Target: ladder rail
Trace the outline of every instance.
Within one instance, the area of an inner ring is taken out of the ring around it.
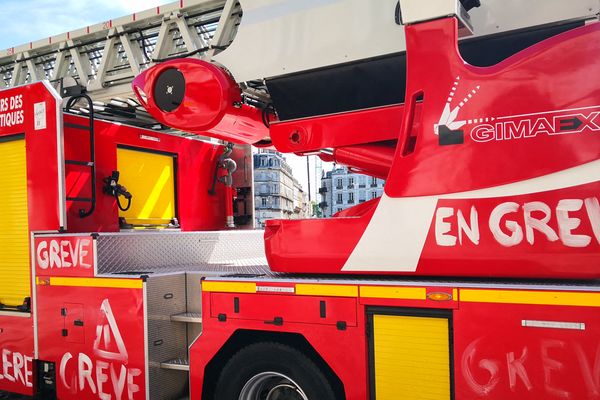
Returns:
[[[89,113],[88,121],[90,126],[86,127],[77,125],[70,126],[76,129],[84,129],[89,131],[89,141],[90,161],[69,160],[65,160],[66,164],[78,165],[82,166],[89,167],[91,171],[91,175],[90,179],[91,183],[91,198],[73,197],[67,198],[67,200],[78,202],[87,202],[91,203],[89,209],[79,209],[79,214],[80,218],[85,218],[90,216],[95,211],[97,198],[97,187],[95,148],[94,114],[93,102],[90,96],[85,93],[82,93],[77,95],[70,97],[66,104],[66,108],[67,110],[71,109],[78,100],[83,99],[87,102]]]
[[[50,37],[0,51],[0,87],[10,87],[46,79],[56,83],[66,76],[74,77],[85,87],[89,96],[96,100],[106,100],[116,97],[133,97],[130,86],[131,80],[143,70],[154,64],[155,59],[191,54],[206,60],[230,43],[220,34],[218,38],[213,38],[220,25],[227,25],[220,29],[230,32],[237,26],[241,17],[241,7],[237,0],[180,0],[169,4]]]

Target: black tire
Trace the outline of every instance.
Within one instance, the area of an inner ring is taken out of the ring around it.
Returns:
[[[301,395],[285,387],[288,377],[292,386],[297,386],[308,400],[336,400],[335,395],[330,383],[324,374],[313,361],[292,347],[277,343],[268,343],[264,342],[250,345],[240,350],[227,362],[217,382],[215,393],[215,400],[249,400],[264,399],[271,386],[275,392],[270,396],[272,400],[302,399]],[[268,373],[280,374],[284,377],[275,377],[264,383],[263,397],[259,396],[240,398],[243,389],[252,386],[257,377]]]

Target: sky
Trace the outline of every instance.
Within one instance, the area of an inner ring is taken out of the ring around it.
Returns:
[[[163,0],[104,0],[100,1],[80,0],[0,0],[0,30],[0,50],[2,50],[87,26],[152,8],[171,2]],[[285,155],[292,169],[294,174],[306,191],[307,188],[307,178],[306,159],[292,155]],[[320,177],[315,177],[315,156],[311,158],[311,183],[312,200],[320,201],[316,197],[317,189],[320,185]],[[331,169],[331,164],[325,163],[325,170]]]
[[[0,49],[1,50],[90,25],[148,9],[169,2],[164,0],[104,0],[100,1],[80,0],[0,0]]]

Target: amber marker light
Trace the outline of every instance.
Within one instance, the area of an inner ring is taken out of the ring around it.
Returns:
[[[39,277],[35,280],[37,280],[37,285],[43,286],[47,286],[50,285],[50,279],[48,278],[39,278]]]
[[[448,301],[452,300],[453,296],[449,293],[441,292],[433,292],[427,294],[427,299],[434,301]]]

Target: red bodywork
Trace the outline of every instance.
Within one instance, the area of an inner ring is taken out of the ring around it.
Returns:
[[[219,351],[231,336],[238,330],[265,331],[265,321],[273,321],[276,316],[283,316],[286,322],[280,327],[270,325],[268,332],[296,333],[306,338],[328,365],[344,383],[347,399],[366,399],[367,395],[364,377],[368,376],[366,344],[364,333],[365,315],[357,312],[357,299],[338,299],[322,297],[313,297],[299,298],[292,295],[227,294],[204,292],[203,297],[203,309],[208,315],[203,316],[203,333],[190,348],[190,380],[191,398],[200,398],[203,390],[205,366]],[[327,320],[323,321],[319,316],[319,301],[327,301],[328,307],[335,310]],[[344,331],[337,330],[335,317],[348,321],[348,328]],[[243,314],[238,316],[233,313],[233,297],[239,298],[240,310],[244,310]],[[229,316],[226,322],[219,322],[218,316],[221,312]]]
[[[595,399],[600,397],[597,374],[600,358],[600,310],[596,307],[578,307],[556,306],[461,303],[460,309],[454,313],[454,358],[456,399],[521,399],[525,400],[544,399]],[[522,328],[522,320],[576,321],[585,324],[585,330]]]
[[[118,209],[114,198],[102,193],[103,178],[110,176],[112,171],[117,170],[117,147],[122,146],[163,152],[175,155],[177,160],[176,197],[178,217],[182,230],[190,231],[199,230],[217,230],[225,227],[225,211],[223,205],[225,190],[224,185],[217,185],[215,194],[211,196],[206,188],[210,188],[217,162],[224,148],[220,145],[163,134],[153,131],[98,120],[95,124],[96,134],[97,201],[94,213],[86,218],[79,218],[79,209],[89,207],[89,203],[75,202],[68,202],[68,232],[107,232],[119,230]],[[65,129],[65,159],[89,160],[89,144],[88,135],[80,129],[71,128],[67,125]],[[68,197],[90,197],[89,168],[73,165],[67,165],[66,174],[66,188]],[[86,118],[65,114],[65,123],[84,125],[88,123]]]
[[[27,145],[26,150],[28,178],[28,215],[30,231],[39,230],[58,230],[65,225],[64,208],[62,201],[61,185],[62,165],[57,161],[62,138],[57,134],[62,115],[60,110],[61,100],[42,82],[3,91],[0,97],[0,108],[2,112],[2,119],[0,125],[0,138],[15,135],[24,134]],[[22,313],[3,312],[0,316],[0,349],[1,353],[0,364],[0,389],[23,394],[33,395],[34,321],[32,314]],[[37,109],[39,115],[44,115],[43,119],[35,118]]]
[[[60,281],[54,285],[52,278],[38,277],[37,294],[38,304],[37,308],[39,359],[56,363],[57,393],[59,399],[105,398],[122,399],[146,399],[146,383],[144,298],[141,280],[109,279],[114,286],[116,281],[128,283],[139,282],[139,288],[126,288],[104,287],[102,278],[91,279],[81,286],[62,286]]]
[[[61,99],[42,82],[5,90],[0,93],[0,107],[3,113],[0,125],[0,137],[24,134],[27,145],[26,150],[28,178],[29,227],[31,231],[58,230],[65,225],[64,208],[62,202],[61,183],[63,167],[59,161],[58,156],[61,151],[62,139],[59,133],[62,122]],[[34,108],[38,108],[39,115],[44,115],[44,119],[36,118]]]
[[[172,127],[186,131],[209,136],[236,143],[245,143],[249,144],[258,142],[268,136],[268,130],[262,120],[262,113],[259,109],[243,104],[239,87],[229,74],[222,69],[212,64],[195,59],[186,59],[185,61],[175,60],[164,62],[146,70],[136,77],[132,83],[134,91],[140,101],[148,111],[160,122]],[[180,104],[173,110],[169,112],[163,111],[157,104],[156,99],[157,95],[156,82],[164,71],[175,70],[182,74],[185,86],[183,97]]]
[[[592,24],[572,30],[537,44],[492,67],[480,68],[465,64],[458,51],[456,19],[446,19],[406,26],[408,67],[406,105],[273,124],[271,134],[274,144],[283,151],[313,151],[321,146],[334,147],[349,166],[369,170],[364,145],[349,154],[344,153],[362,141],[381,148],[379,157],[371,157],[373,175],[381,177],[386,146],[372,142],[396,139],[398,144],[385,186],[385,196],[375,208],[358,216],[306,221],[268,221],[266,235],[266,250],[271,269],[282,272],[398,274],[444,276],[486,276],[568,278],[599,278],[600,210],[598,206],[600,141],[600,88],[588,83],[588,76],[600,76],[600,24]],[[394,113],[382,121],[369,117]],[[300,139],[293,137],[291,132],[300,132]]]
[[[34,368],[33,364],[34,352],[33,317],[29,314],[1,313],[0,318],[0,390],[4,390],[25,395],[32,395],[34,388]]]
[[[380,177],[388,173],[385,196],[350,209],[329,220],[271,221],[265,231],[268,262],[274,270],[288,272],[558,278],[598,278],[600,220],[597,131],[600,127],[600,93],[595,86],[585,84],[589,76],[599,76],[600,25],[594,24],[565,33],[530,48],[491,68],[477,68],[466,65],[458,53],[456,20],[446,19],[406,27],[409,71],[406,105],[273,124],[270,133],[275,147],[300,154],[333,147],[333,158]],[[373,388],[368,312],[374,309],[433,309],[451,311],[449,344],[452,391],[456,399],[600,399],[600,317],[597,287],[570,286],[550,293],[549,285],[526,286],[430,281],[422,284],[423,296],[401,298],[408,281],[343,282],[355,289],[355,294],[302,295],[295,278],[281,279],[235,278],[256,287],[256,291],[203,291],[203,332],[190,349],[191,398],[202,397],[207,366],[235,334],[246,332],[302,336],[340,380],[347,400],[368,399]],[[134,398],[147,396],[147,380],[144,284],[141,279],[102,278],[90,274],[94,264],[82,251],[87,236],[73,236],[77,231],[118,231],[117,212],[113,198],[100,196],[95,216],[80,220],[78,204],[68,204],[68,232],[54,248],[71,256],[55,265],[45,255],[53,239],[34,239],[36,267],[37,359],[56,362],[59,398]],[[161,122],[241,142],[255,142],[264,138],[260,111],[239,105],[238,90],[224,71],[205,63],[173,61],[155,67],[136,80],[138,95]],[[159,142],[142,137],[141,130],[98,121],[97,158],[100,179],[116,168],[116,146],[146,147],[177,154],[187,172],[177,183],[186,204],[203,204],[198,210],[180,209],[182,229],[216,229],[224,225],[225,209],[219,206],[232,192],[212,199],[205,193],[222,150],[219,146],[162,136]],[[32,316],[1,316],[2,389],[31,394],[29,366],[34,357]],[[182,108],[166,116],[152,104],[153,76],[169,68],[179,68],[192,84]],[[42,217],[33,224],[38,229],[60,229],[60,195],[55,191],[39,193],[52,184],[58,185],[58,160],[50,162],[50,180],[30,189],[31,202]],[[29,174],[39,169],[39,149],[57,138],[55,132],[42,132],[28,151]],[[66,128],[64,149],[68,158],[86,157],[87,142]],[[74,168],[67,171],[67,194],[85,197],[85,173]],[[373,298],[363,294],[397,284],[397,292]],[[474,290],[494,292],[496,297],[465,295]],[[232,129],[237,118],[248,123],[247,129]],[[81,117],[66,116],[69,122],[82,125]],[[427,295],[441,292],[444,296],[436,301]],[[78,267],[74,266],[75,249],[79,249]],[[328,285],[318,277],[315,285]]]
[[[44,82],[4,90],[0,96],[0,108],[4,112],[0,124],[0,137],[24,134],[26,148],[29,232],[69,232],[53,238],[36,237],[32,244],[39,279],[46,283],[48,277],[86,277],[89,287],[41,286],[37,299],[32,297],[31,313],[0,312],[0,390],[32,395],[34,388],[34,326],[36,305],[38,322],[38,359],[56,362],[57,372],[65,349],[74,357],[66,362],[67,385],[59,385],[59,398],[79,398],[90,395],[94,392],[84,376],[83,390],[71,382],[83,365],[87,369],[87,357],[94,362],[93,379],[99,394],[98,377],[109,376],[102,393],[112,394],[114,398],[127,398],[130,389],[141,399],[146,393],[144,355],[144,330],[142,290],[129,290],[94,286],[95,271],[94,242],[89,235],[76,235],[81,232],[119,232],[118,209],[114,198],[102,193],[103,179],[117,169],[117,146],[123,146],[173,154],[176,158],[176,194],[178,218],[182,230],[217,230],[226,228],[226,215],[224,201],[232,201],[222,184],[216,185],[214,194],[209,194],[218,161],[223,152],[223,146],[99,120],[95,121],[96,190],[97,200],[95,212],[87,218],[79,217],[79,209],[89,209],[89,202],[65,201],[66,197],[91,198],[90,168],[72,164],[64,164],[65,160],[90,161],[88,133],[83,129],[89,124],[88,118],[62,113],[62,99]],[[101,311],[106,298],[119,325],[128,351],[128,359],[119,364],[93,353],[97,320],[107,312]],[[66,320],[61,315],[61,310],[67,302],[85,316],[84,327],[66,337],[60,336]],[[108,387],[109,383],[118,383],[125,379],[124,387]],[[81,343],[69,342],[77,334]],[[117,396],[115,390],[123,390],[121,397]],[[137,368],[143,372],[137,376]],[[127,370],[123,376],[123,365]]]
[[[93,277],[96,275],[96,259],[95,242],[94,238],[88,235],[71,236],[63,235],[56,237],[42,237],[38,236],[34,238],[33,247],[33,256],[36,276],[60,276]]]
[[[456,399],[486,399],[493,400],[520,399],[594,399],[600,396],[597,378],[600,349],[599,303],[590,302],[589,307],[581,306],[527,304],[512,304],[508,298],[500,304],[460,301],[462,291],[467,289],[432,284],[423,288],[426,293],[455,293],[451,301],[437,301],[427,298],[407,300],[388,298],[309,296],[268,293],[257,294],[204,292],[203,297],[203,333],[190,349],[192,398],[199,398],[204,388],[205,367],[235,333],[241,331],[262,331],[298,334],[305,338],[343,383],[346,400],[362,400],[370,398],[372,364],[370,360],[369,340],[366,316],[368,310],[437,309],[452,309],[450,345],[451,368],[454,372],[453,391]],[[524,320],[567,321],[583,324],[583,330],[527,327],[522,324]],[[320,317],[320,301],[326,301],[327,318]],[[276,283],[277,287],[293,288],[296,284],[289,282]],[[335,326],[338,321],[346,321],[346,328],[342,331]],[[283,319],[281,327],[271,324],[277,316]],[[257,288],[275,284],[256,280]],[[234,308],[234,298],[238,299],[238,313]],[[505,289],[508,295],[519,291]],[[598,296],[594,294],[578,293],[577,295]],[[537,288],[533,293],[545,293]]]

